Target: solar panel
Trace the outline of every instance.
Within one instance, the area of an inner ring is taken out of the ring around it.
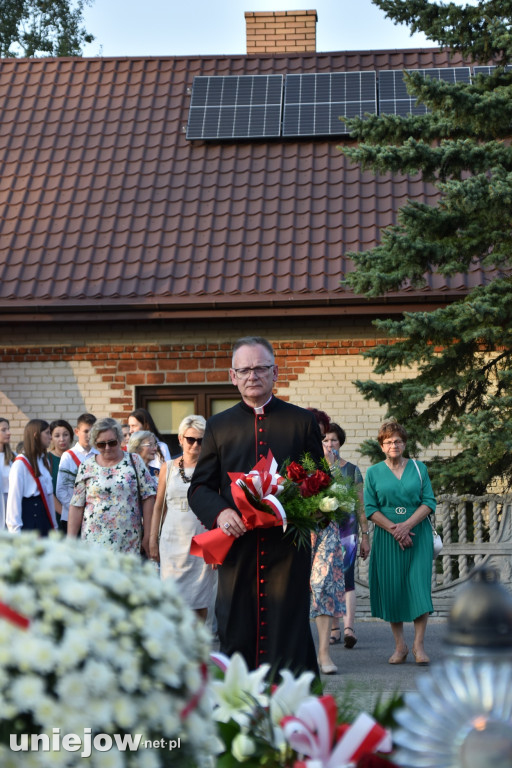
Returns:
[[[492,74],[497,67],[495,66],[474,66],[473,69],[473,74],[475,77],[480,74],[488,76]],[[505,72],[510,72],[512,69],[512,65],[508,65],[504,67]]]
[[[198,76],[194,78],[186,137],[188,139],[235,139],[273,137],[280,136],[283,81],[283,75],[265,75],[247,76]]]
[[[376,74],[373,70],[365,72],[350,72],[294,74],[286,76],[282,136],[314,136],[347,134],[348,130],[345,124],[339,120],[340,115],[348,118],[358,116],[363,117],[364,113],[377,113],[376,96]]]
[[[411,115],[424,115],[429,111],[425,105],[416,103],[416,98],[408,93],[403,70],[379,71],[379,114],[393,114],[401,116]],[[451,68],[440,68],[408,70],[418,72],[423,76],[452,83],[470,83],[470,67],[453,67]]]
[[[473,72],[474,76],[476,76],[480,74],[488,76],[497,68],[494,66],[476,66],[474,67],[473,68]]]

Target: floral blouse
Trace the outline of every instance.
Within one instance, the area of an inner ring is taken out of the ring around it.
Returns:
[[[141,457],[137,454],[125,454],[115,466],[103,467],[98,464],[95,454],[81,464],[78,470],[71,506],[84,507],[81,535],[81,539],[102,545],[112,550],[127,553],[139,553],[142,539],[142,513],[138,499],[137,482],[130,455],[133,459],[138,472],[140,491],[142,500],[155,495],[155,488],[150,475]]]

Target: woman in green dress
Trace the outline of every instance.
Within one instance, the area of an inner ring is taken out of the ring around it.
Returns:
[[[431,595],[433,548],[432,530],[428,516],[435,511],[436,503],[426,466],[421,462],[405,458],[403,454],[407,439],[407,432],[397,421],[389,420],[381,426],[377,438],[386,457],[384,461],[368,468],[364,486],[364,500],[366,516],[375,524],[375,530],[369,568],[370,602],[372,615],[390,622],[396,648],[389,660],[389,664],[400,664],[406,661],[408,650],[404,637],[403,626],[404,621],[413,621],[415,634],[412,650],[417,664],[425,665],[430,662],[424,648],[424,638],[429,614],[433,609]]]

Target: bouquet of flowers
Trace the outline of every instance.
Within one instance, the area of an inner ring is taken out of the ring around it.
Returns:
[[[212,682],[213,704],[213,718],[217,721],[225,752],[217,760],[217,768],[234,768],[242,763],[248,768],[263,766],[274,768],[343,768],[356,765],[360,768],[380,765],[392,768],[392,763],[379,759],[375,752],[389,753],[392,747],[391,734],[372,717],[364,713],[358,715],[352,724],[341,722],[337,704],[331,696],[313,696],[310,689],[314,673],[306,672],[296,679],[289,670],[281,670],[281,684],[271,685],[265,681],[269,666],[264,665],[249,673],[245,660],[237,653],[229,659],[221,654],[212,654],[212,658],[224,673],[224,678]]]
[[[88,756],[88,766],[106,768],[185,766],[211,766],[218,738],[211,714],[207,680],[211,635],[183,602],[172,580],[161,581],[150,564],[142,566],[135,556],[121,555],[74,540],[42,539],[28,533],[17,536],[0,534],[0,763],[4,768],[53,766],[74,767]]]
[[[281,471],[284,476],[284,480],[280,500],[286,512],[286,516],[292,532],[299,543],[310,542],[310,533],[323,528],[333,522],[340,523],[354,513],[359,502],[357,492],[351,480],[343,476],[338,466],[330,467],[325,459],[321,459],[319,468],[310,455],[306,453],[299,463],[286,461]]]
[[[230,473],[232,496],[247,529],[281,526],[301,544],[309,543],[311,532],[334,522],[339,522],[355,510],[358,503],[357,492],[350,480],[343,477],[339,468],[331,469],[323,458],[320,469],[307,453],[299,463],[286,461],[281,474],[277,472],[277,464],[270,450],[267,457],[262,458],[249,473]],[[202,557],[209,563],[222,563],[234,541],[233,537],[226,536],[219,528],[193,536],[190,553]]]

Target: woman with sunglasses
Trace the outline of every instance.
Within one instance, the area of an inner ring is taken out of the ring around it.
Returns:
[[[390,623],[396,649],[389,659],[389,664],[403,664],[406,660],[409,651],[405,641],[403,623],[412,621],[414,625],[413,657],[418,665],[429,665],[429,659],[424,649],[424,640],[428,617],[433,610],[431,591],[433,548],[432,530],[428,517],[437,507],[426,466],[421,462],[403,457],[408,435],[405,428],[393,419],[382,423],[377,438],[386,459],[367,470],[364,488],[365,515],[375,524],[374,536],[369,568],[370,599],[372,616],[380,618]]]
[[[69,509],[68,526],[68,536],[75,537],[81,532],[81,538],[104,546],[118,552],[139,554],[141,549],[149,553],[149,534],[155,497],[155,489],[150,475],[140,455],[125,452],[122,448],[123,434],[121,425],[114,419],[106,418],[95,422],[90,433],[90,443],[99,452],[80,464],[75,483],[75,488]]]
[[[184,453],[179,457],[167,462],[161,470],[150,535],[150,557],[160,563],[161,575],[163,579],[172,578],[179,584],[180,592],[191,608],[195,610],[201,619],[206,620],[208,608],[213,603],[216,586],[216,572],[200,558],[189,554],[191,540],[193,536],[205,530],[188,505],[187,492],[199,456],[206,423],[204,417],[197,415],[191,415],[182,420],[178,429],[178,439]]]
[[[152,464],[158,450],[157,440],[155,435],[151,432],[146,430],[141,430],[130,435],[127,445],[127,449],[128,453],[137,453],[142,459],[151,476],[156,491],[159,479],[159,471]]]
[[[157,444],[157,450],[155,455],[149,465],[159,471],[165,462],[171,459],[171,457],[168,446],[163,440],[149,411],[143,408],[136,408],[128,417],[129,434],[131,435],[139,431],[148,431],[152,433],[156,436]]]

